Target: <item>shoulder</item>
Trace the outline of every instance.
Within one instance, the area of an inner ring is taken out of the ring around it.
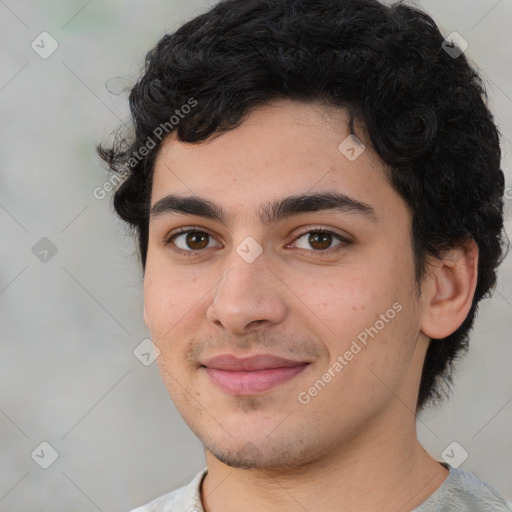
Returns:
[[[451,468],[451,473],[453,470],[453,475],[452,484],[453,488],[460,491],[459,496],[461,500],[465,500],[470,504],[492,507],[492,510],[501,511],[512,512],[512,508],[505,498],[494,488],[471,473],[461,469]]]
[[[132,510],[131,512],[204,512],[201,503],[200,490],[202,481],[208,470],[205,468],[193,478],[191,482],[186,485],[157,498],[146,504]]]
[[[512,512],[512,505],[495,489],[468,471],[449,466],[450,474],[444,483],[419,507],[413,512],[442,512],[446,511],[461,512],[480,512],[483,510],[491,510],[494,512]]]

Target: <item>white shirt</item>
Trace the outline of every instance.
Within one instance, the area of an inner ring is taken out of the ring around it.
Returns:
[[[500,493],[468,471],[452,467],[447,464],[441,463],[451,472],[443,484],[420,505],[411,512],[512,512],[512,503],[507,501]],[[175,490],[131,511],[132,512],[204,512],[201,501],[201,485],[208,469],[204,469],[187,485]]]

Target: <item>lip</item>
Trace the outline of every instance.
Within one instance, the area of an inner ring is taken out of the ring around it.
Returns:
[[[292,360],[268,354],[264,354],[254,355],[242,358],[237,357],[231,354],[223,354],[207,360],[203,365],[209,368],[231,371],[253,371],[292,367],[307,364],[307,361],[300,361]]]
[[[203,365],[205,371],[214,384],[228,394],[246,396],[266,392],[281,383],[286,382],[300,373],[308,366],[309,362],[291,360],[267,354],[257,355],[244,358],[238,358],[230,354],[224,354],[207,360]]]

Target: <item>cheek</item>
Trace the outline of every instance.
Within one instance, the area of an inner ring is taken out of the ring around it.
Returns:
[[[386,312],[398,298],[398,290],[393,282],[378,281],[376,277],[386,275],[381,272],[373,273],[367,268],[363,270],[354,268],[342,269],[336,272],[330,271],[329,275],[323,278],[309,279],[304,284],[304,288],[309,291],[301,298],[319,318],[324,322],[325,326],[331,330],[331,334],[338,334],[340,340],[345,340],[376,321],[380,315]]]
[[[191,278],[179,273],[179,269],[170,270],[153,262],[147,265],[144,278],[144,305],[145,319],[152,336],[154,342],[179,330],[182,324],[186,323],[187,317],[193,317],[195,313],[195,308],[201,308],[200,300],[203,294],[195,282],[197,278]]]
[[[363,270],[354,268],[349,271],[338,272],[327,282],[310,282],[312,292],[309,298],[309,304],[322,320],[325,330],[322,336],[329,355],[328,370],[337,360],[337,375],[345,375],[337,381],[350,382],[354,379],[364,386],[372,387],[373,380],[369,370],[384,368],[394,370],[396,365],[400,366],[402,359],[408,356],[403,353],[411,333],[404,333],[404,322],[408,315],[407,310],[409,302],[405,283],[406,275],[399,281],[390,270],[381,267],[375,271],[368,267]],[[340,355],[343,359],[340,363],[337,359]]]

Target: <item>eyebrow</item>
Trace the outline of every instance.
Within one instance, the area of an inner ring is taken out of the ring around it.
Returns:
[[[327,192],[323,193],[307,194],[286,197],[282,199],[269,202],[261,206],[258,213],[260,222],[265,225],[270,225],[288,217],[304,213],[334,210],[344,213],[357,214],[367,218],[371,223],[377,223],[379,219],[374,209],[370,205],[340,193]],[[168,195],[156,202],[150,211],[150,217],[155,218],[162,215],[177,213],[188,215],[194,215],[221,222],[227,226],[234,219],[224,211],[222,207],[209,200],[196,196],[186,196]]]

